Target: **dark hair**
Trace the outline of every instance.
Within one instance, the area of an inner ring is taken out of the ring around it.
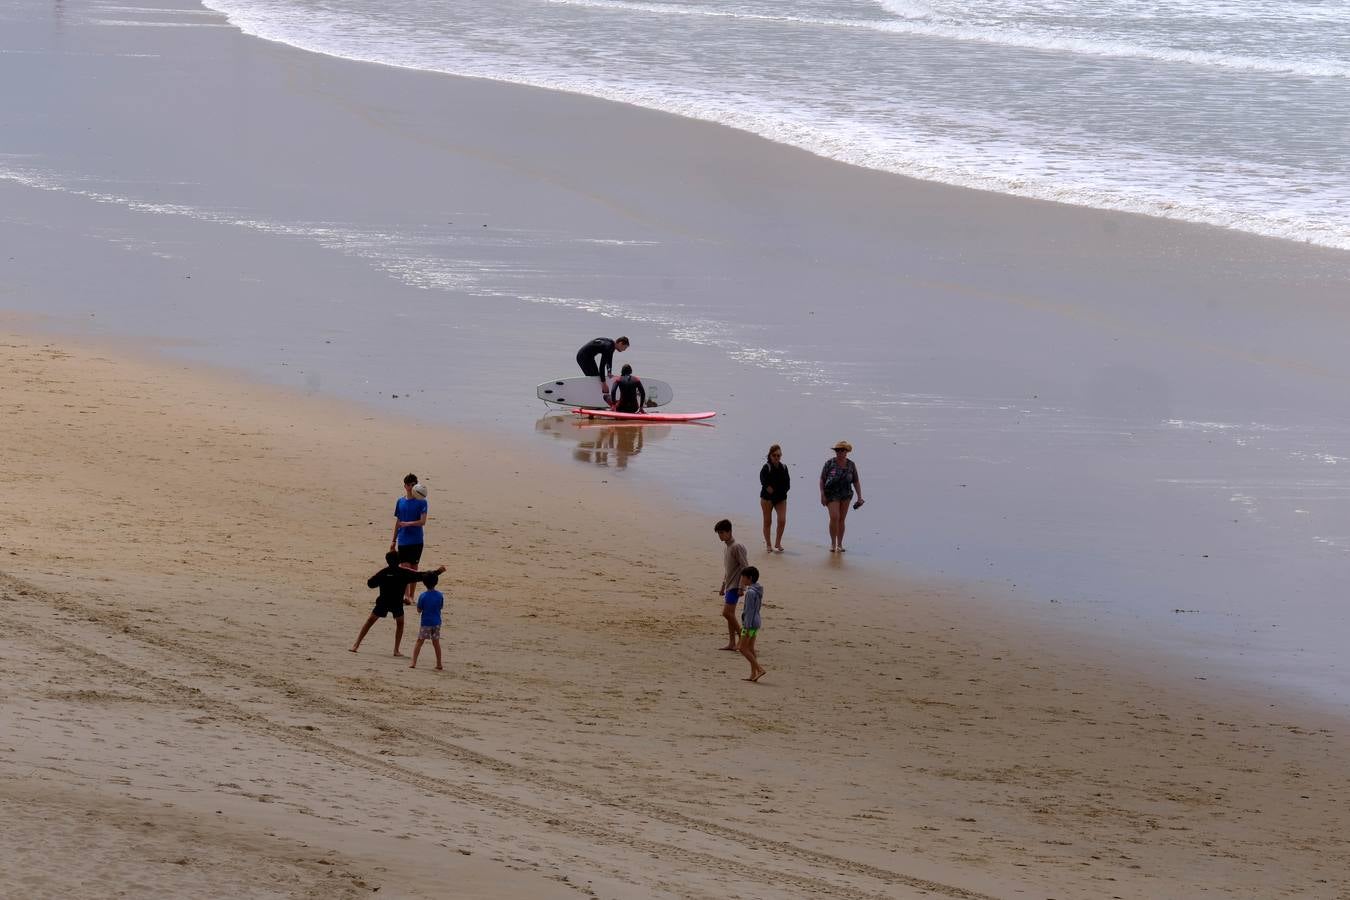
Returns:
[[[435,589],[439,580],[439,575],[434,572],[427,575],[423,580],[426,587],[429,590]]]
[[[760,571],[754,566],[746,566],[741,571],[741,575],[748,578],[752,584],[758,583]]]
[[[403,480],[404,485],[415,485],[419,481],[418,477],[414,474],[409,473]]]
[[[621,369],[621,375],[626,376],[631,375],[633,371],[631,364],[624,364]]]
[[[385,559],[387,564],[392,566],[398,564],[399,560],[399,554],[393,551],[390,551],[385,554]]]
[[[722,519],[715,524],[714,528],[716,533],[732,532],[733,528],[731,522],[727,519]]]
[[[619,336],[615,341],[616,344],[621,343],[626,345],[630,345],[630,341],[628,337],[624,336]]]
[[[766,458],[771,465],[773,464],[772,455],[776,452],[781,455],[781,446],[775,443],[771,445],[766,456]]]

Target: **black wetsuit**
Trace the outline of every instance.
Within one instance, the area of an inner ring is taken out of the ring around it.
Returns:
[[[638,413],[646,406],[647,395],[639,377],[631,375],[621,377],[615,381],[613,388],[613,394],[616,404],[616,411],[626,413]]]
[[[433,573],[406,569],[396,565],[391,565],[384,568],[368,579],[368,587],[379,591],[375,607],[372,613],[382,618],[387,613],[392,614],[394,618],[401,618],[404,612],[403,601],[406,585],[424,580]]]
[[[613,355],[615,351],[615,343],[613,339],[601,337],[593,340],[582,347],[577,353],[576,360],[584,375],[595,377],[607,377],[612,375],[613,361]],[[596,357],[599,357],[599,364],[597,367]]]

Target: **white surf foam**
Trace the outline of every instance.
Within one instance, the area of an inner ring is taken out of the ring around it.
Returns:
[[[849,19],[759,13],[729,9],[714,9],[636,0],[545,0],[552,5],[714,19],[790,23],[806,26],[861,29],[888,33],[992,44],[1025,49],[1109,58],[1139,59],[1270,74],[1294,74],[1316,77],[1350,78],[1350,62],[1273,57],[1195,49],[1103,37],[1078,29],[1057,29],[1004,23],[978,24],[935,12],[928,4],[901,2],[880,4],[897,18]]]
[[[1010,136],[975,147],[950,134],[898,118],[853,122],[842,116],[827,120],[798,99],[723,95],[696,86],[624,81],[609,70],[559,66],[547,60],[494,58],[480,53],[448,51],[424,39],[419,42],[386,23],[370,24],[252,0],[206,0],[247,32],[304,49],[352,59],[485,78],[589,95],[724,124],[844,162],[938,182],[1078,205],[1132,212],[1235,229],[1350,250],[1350,221],[1319,208],[1299,209],[1290,191],[1274,205],[1265,194],[1280,181],[1298,184],[1300,172],[1252,171],[1239,178],[1225,159],[1193,161],[1166,159],[1154,150],[1085,145],[1047,158],[1043,144],[1056,139],[1063,148],[1072,143],[1045,135]],[[554,5],[578,5],[670,15],[719,17],[813,24],[828,22],[738,10],[713,10],[625,0],[553,0]],[[1103,183],[1105,172],[1126,173],[1138,182]],[[970,110],[952,110],[945,118],[952,122],[970,119]],[[943,120],[942,110],[920,110],[928,120]],[[1195,168],[1202,169],[1209,182],[1196,183]]]

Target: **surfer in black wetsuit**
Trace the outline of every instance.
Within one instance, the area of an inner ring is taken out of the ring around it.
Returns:
[[[589,342],[577,351],[576,361],[584,375],[600,378],[605,401],[609,402],[608,380],[612,375],[613,352],[624,352],[629,346],[629,338],[621,336],[616,339],[600,337]]]
[[[615,411],[623,413],[644,413],[647,400],[646,391],[640,379],[632,374],[632,365],[624,365],[621,370],[621,376],[614,381],[612,391]]]

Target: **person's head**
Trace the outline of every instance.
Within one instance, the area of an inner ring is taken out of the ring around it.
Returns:
[[[427,590],[434,590],[439,582],[439,575],[433,572],[425,577],[424,582]]]
[[[754,566],[746,566],[741,570],[740,582],[742,589],[757,583],[759,579],[759,570]]]
[[[390,551],[385,554],[385,559],[388,566],[396,566],[400,560],[397,552]]]
[[[836,443],[832,449],[835,451],[837,458],[842,459],[846,457],[848,453],[852,451],[852,445],[848,441],[842,440]]]
[[[629,348],[630,344],[629,338],[625,336],[620,336],[615,341],[615,349],[619,352],[624,352]]]
[[[775,443],[771,445],[768,450],[767,457],[768,462],[772,465],[776,465],[781,464],[782,452],[780,445]]]
[[[633,372],[632,366],[628,364],[624,364],[621,369],[621,376],[631,376]]]
[[[731,522],[727,519],[722,519],[717,522],[714,527],[719,539],[727,543],[731,542],[733,538]]]
[[[405,491],[410,496],[412,496],[412,490],[419,480],[415,474],[409,473],[403,480]]]

